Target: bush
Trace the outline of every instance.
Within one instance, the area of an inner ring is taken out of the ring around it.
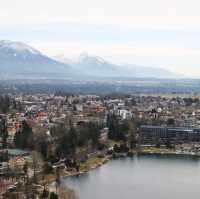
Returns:
[[[44,173],[47,174],[53,173],[53,168],[51,164],[49,163],[45,163],[44,168]]]
[[[58,199],[58,195],[56,193],[52,192],[50,194],[50,199]]]

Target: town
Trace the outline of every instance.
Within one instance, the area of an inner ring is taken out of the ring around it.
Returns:
[[[199,96],[178,97],[173,95],[165,96],[160,95],[124,94],[97,95],[77,94],[73,94],[62,92],[57,92],[50,94],[43,94],[39,93],[31,94],[24,93],[16,94],[8,94],[0,96],[0,198],[56,198],[61,197],[75,198],[75,194],[73,190],[67,189],[63,190],[58,188],[62,176],[78,175],[100,166],[112,158],[127,156],[131,156],[142,153],[149,154],[155,153],[162,154],[177,154],[200,155],[200,100]],[[52,182],[56,183],[52,189]]]

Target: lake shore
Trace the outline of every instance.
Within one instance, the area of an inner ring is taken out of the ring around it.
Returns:
[[[150,154],[148,155],[134,155],[133,158],[117,158],[108,162],[109,163],[86,174],[81,175],[77,177],[62,178],[62,183],[61,187],[67,186],[74,190],[79,198],[84,199],[103,199],[101,198],[118,199],[124,198],[129,199],[133,198],[147,199],[145,198],[155,199],[174,198],[174,190],[176,190],[176,199],[187,199],[189,195],[195,198],[198,198],[199,182],[199,177],[200,159],[192,156],[172,155],[154,155]],[[161,192],[158,195],[158,187]]]
[[[103,157],[98,157],[96,156],[88,158],[88,160],[86,160],[86,162],[80,164],[80,169],[78,172],[74,170],[70,170],[70,171],[65,169],[60,172],[60,177],[65,177],[78,176],[88,172],[97,168],[108,162],[109,160],[113,159],[114,156],[112,155],[106,155]],[[137,155],[180,155],[196,157],[200,157],[200,154],[199,154],[192,152],[177,152],[176,150],[172,149],[162,148],[148,147],[143,147],[141,148],[136,150],[132,150],[131,152],[131,156],[129,153],[129,155],[126,153],[118,155],[120,156],[115,156],[115,158],[122,157],[129,157]],[[47,180],[48,184],[50,184],[56,180],[56,175],[54,174],[50,174],[45,177],[46,182]]]
[[[101,166],[106,163],[111,159],[112,159],[112,155],[107,155],[103,157],[95,157],[87,158],[89,159],[85,162],[80,164],[80,170],[78,172],[74,170],[69,171],[69,170],[64,169],[61,171],[60,172],[60,177],[67,177],[74,176],[78,176],[82,174],[86,173]],[[47,184],[50,184],[56,180],[56,175],[54,174],[50,174],[45,176],[45,181],[49,183]]]

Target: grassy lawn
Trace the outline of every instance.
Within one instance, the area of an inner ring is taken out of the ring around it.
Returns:
[[[93,157],[89,158],[86,162],[82,163],[81,162],[80,169],[82,171],[87,170],[91,168],[93,168],[102,163],[105,158],[103,158],[95,156],[96,157]]]
[[[112,147],[116,144],[119,145],[121,143],[119,141],[109,140],[108,144],[108,148]]]
[[[141,148],[142,153],[143,152],[156,153],[172,153],[175,151],[172,149],[164,148],[150,147],[143,147],[145,148]]]

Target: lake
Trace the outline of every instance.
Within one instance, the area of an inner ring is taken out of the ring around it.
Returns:
[[[126,158],[111,160],[106,164],[96,169],[77,177],[62,178],[62,186],[66,185],[74,189],[80,199],[152,199],[186,199],[190,198],[195,199],[200,199],[200,159],[195,157],[181,156],[168,156],[164,155],[160,156],[150,155],[145,155],[141,156],[136,156],[132,158]]]

